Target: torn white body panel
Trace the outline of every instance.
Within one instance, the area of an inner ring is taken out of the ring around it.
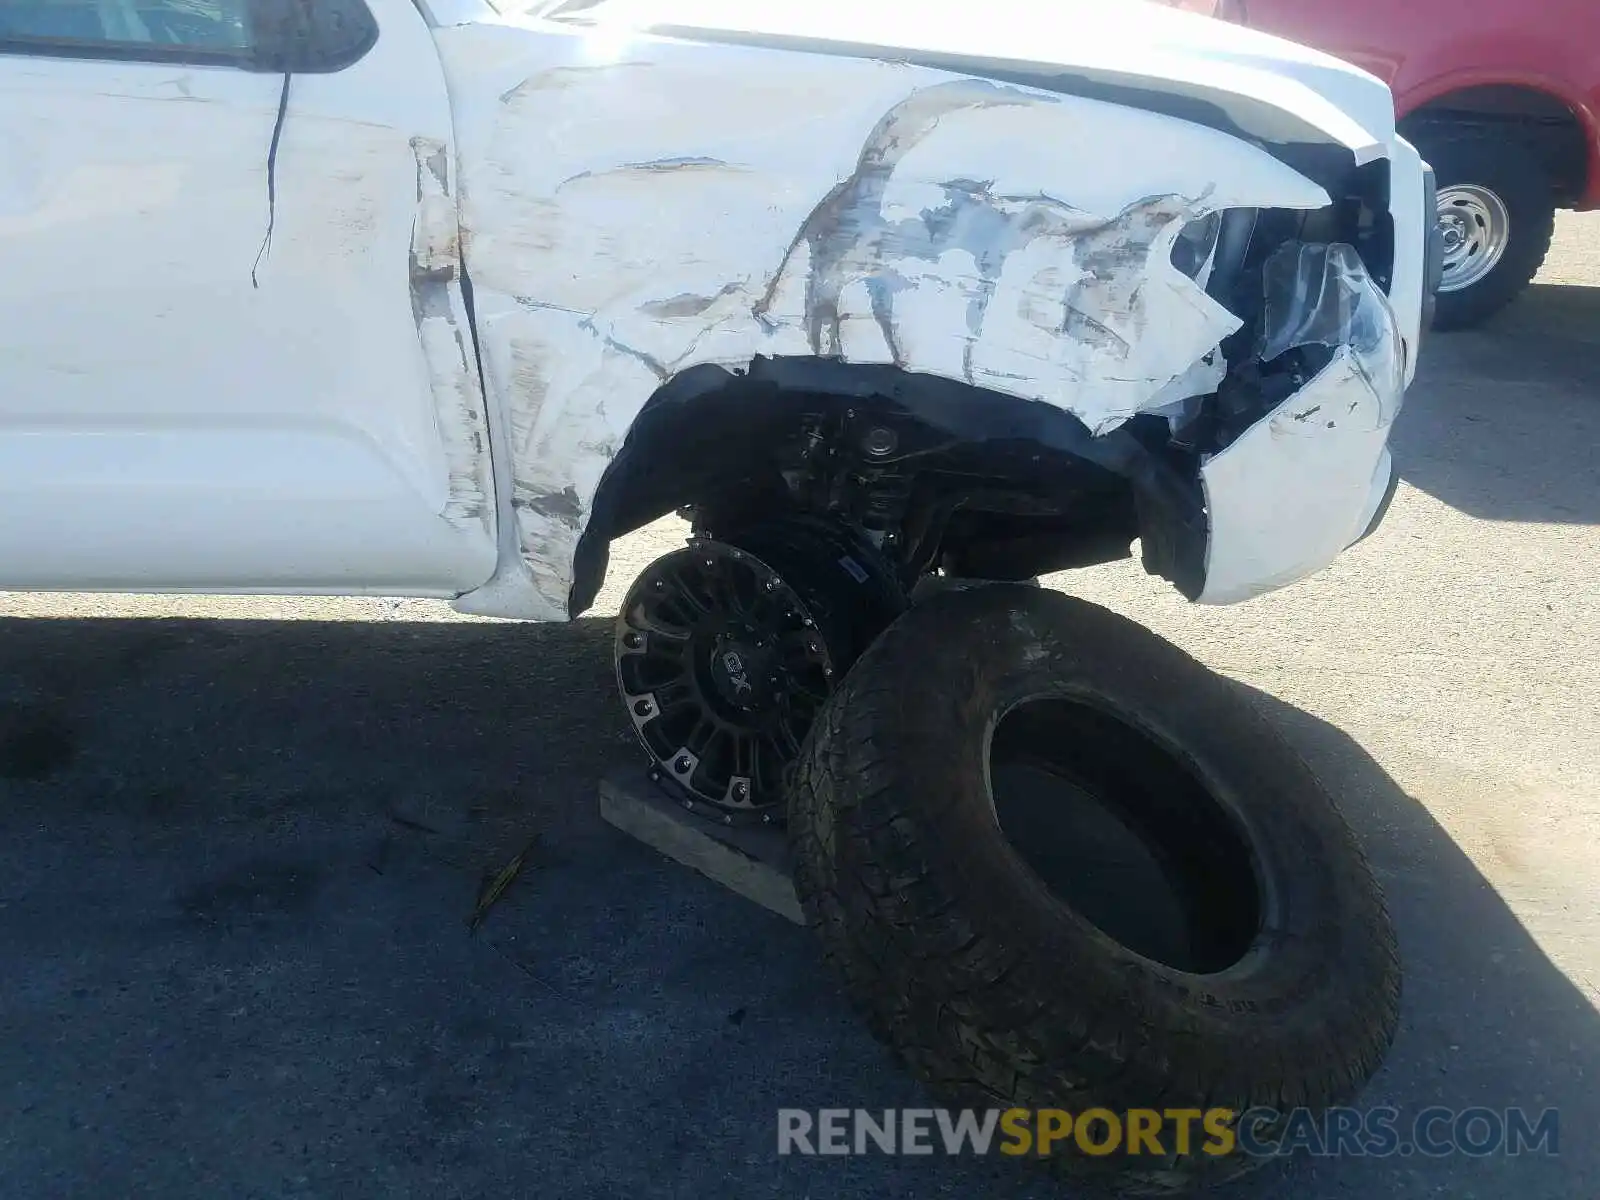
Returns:
[[[1182,386],[1239,321],[1170,263],[1171,247],[1184,224],[1228,207],[1319,208],[1329,203],[1324,190],[1250,143],[1148,111],[885,62],[643,38],[626,44],[537,24],[525,27],[467,26],[437,31],[456,116],[462,220],[488,388],[509,435],[523,570],[536,593],[515,615],[565,617],[573,554],[601,477],[649,396],[676,373],[705,362],[740,369],[758,355],[817,355],[947,376],[1068,410],[1096,433],[1181,398]]]
[[[1315,572],[1364,534],[1391,486],[1392,468],[1386,440],[1402,401],[1405,382],[1405,353],[1392,307],[1350,246],[1299,244],[1281,246],[1263,265],[1264,308],[1260,357],[1269,362],[1299,347],[1317,347],[1332,353],[1332,359],[1293,395],[1202,466],[1210,528],[1202,603],[1232,603],[1278,588]]]
[[[1391,483],[1392,465],[1386,445],[1391,417],[1349,348],[1342,348],[1315,378],[1201,468],[1211,529],[1201,603],[1233,604],[1294,582],[1323,568],[1363,534]]]

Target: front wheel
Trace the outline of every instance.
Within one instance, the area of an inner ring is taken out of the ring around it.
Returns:
[[[1555,207],[1554,190],[1545,164],[1530,149],[1505,135],[1440,128],[1418,133],[1418,148],[1435,170],[1438,187],[1438,211],[1444,243],[1444,265],[1433,326],[1441,331],[1476,326],[1506,305],[1526,287],[1542,265],[1552,239]]]
[[[998,585],[938,595],[901,616],[864,656],[825,707],[799,760],[789,801],[799,896],[831,962],[877,1035],[944,1098],[964,1107],[1110,1111],[1131,1122],[1131,1110],[1258,1110],[1234,1148],[1178,1138],[1170,1126],[1151,1143],[1107,1145],[1106,1130],[1056,1146],[1051,1164],[1071,1177],[1099,1177],[1125,1191],[1164,1194],[1226,1179],[1259,1165],[1282,1132],[1281,1119],[1260,1112],[1348,1103],[1379,1064],[1396,1027],[1399,985],[1395,940],[1379,889],[1353,836],[1312,772],[1235,687],[1153,633],[1102,608],[1043,589]]]

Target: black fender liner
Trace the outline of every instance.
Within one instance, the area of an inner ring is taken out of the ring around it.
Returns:
[[[1140,416],[1097,438],[1074,415],[1050,404],[983,389],[945,377],[907,371],[891,365],[864,365],[813,357],[757,358],[743,371],[708,364],[689,368],[663,385],[643,407],[602,479],[575,557],[568,612],[574,617],[589,609],[605,577],[610,541],[686,504],[705,500],[740,478],[792,429],[799,414],[820,399],[846,402],[913,419],[985,463],[994,476],[1039,484],[1065,472],[1094,468],[1127,481],[1135,503],[1145,568],[1172,581],[1191,600],[1203,587],[1207,524],[1196,464],[1168,446],[1165,420]]]

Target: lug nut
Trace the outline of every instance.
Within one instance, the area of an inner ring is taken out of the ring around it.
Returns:
[[[635,714],[640,717],[646,717],[650,715],[651,709],[651,705],[649,701],[641,700],[635,704],[634,709]]]
[[[691,768],[692,764],[690,760],[687,756],[680,756],[674,762],[673,766],[675,771],[679,773],[683,773],[688,772]]]

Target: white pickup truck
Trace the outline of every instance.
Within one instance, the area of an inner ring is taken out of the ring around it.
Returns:
[[[631,718],[684,801],[730,814],[773,806],[817,706],[929,574],[1013,581],[1130,553],[1204,604],[1240,601],[1316,572],[1376,523],[1394,486],[1387,436],[1415,367],[1428,283],[1433,186],[1378,80],[1324,55],[1218,22],[1136,3],[907,5],[795,0],[7,0],[0,4],[0,588],[363,593],[447,597],[474,614],[566,620],[591,606],[614,538],[675,509],[694,520],[693,546],[645,573],[618,626],[618,673]]]
[[[463,0],[10,0],[0,8],[0,587],[373,593],[454,597],[471,612],[561,620],[593,597],[606,541],[636,522],[760,476],[789,430],[767,412],[786,395],[895,393],[908,419],[991,432],[1021,420],[1077,433],[1054,439],[1140,501],[1139,529],[1162,528],[1160,566],[1200,600],[1234,601],[1319,569],[1366,528],[1391,481],[1385,436],[1413,368],[1424,289],[1424,173],[1377,81],[1330,58],[1182,13],[1014,3],[948,6],[909,19],[893,5],[682,0],[545,3],[521,14]],[[1278,382],[1259,358],[1264,314],[1281,337],[1322,338],[1339,351],[1319,372]],[[940,413],[920,415],[918,386],[940,382]],[[1138,417],[1154,416],[1168,436],[1135,435]],[[1332,257],[1303,245],[1332,242],[1357,250]],[[1061,543],[1099,532],[1077,521]]]

